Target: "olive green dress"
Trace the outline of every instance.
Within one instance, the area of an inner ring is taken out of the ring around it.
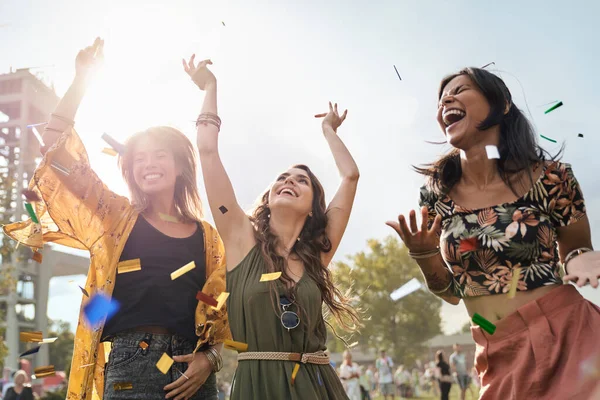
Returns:
[[[260,282],[261,275],[267,272],[265,262],[258,246],[255,246],[235,269],[226,275],[227,290],[230,294],[228,301],[228,309],[229,323],[234,340],[248,344],[248,352],[282,352],[311,353],[325,350],[327,333],[322,313],[322,300],[320,291],[315,282],[305,273],[297,285],[296,302],[302,305],[308,317],[295,305],[287,310],[297,312],[301,320],[299,326],[289,331],[283,327],[280,318],[281,311],[276,312],[270,292],[271,282]],[[294,385],[290,383],[295,361],[246,360],[239,362],[232,384],[231,400],[243,399],[282,400],[348,399],[339,378],[331,365],[301,364]],[[285,289],[281,281],[277,281],[277,290],[281,293]]]

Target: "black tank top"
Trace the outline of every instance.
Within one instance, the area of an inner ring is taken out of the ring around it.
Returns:
[[[170,333],[181,335],[195,342],[197,338],[195,331],[195,312],[197,304],[196,293],[203,288],[206,278],[206,271],[203,230],[199,222],[196,232],[188,238],[174,238],[161,233],[140,215],[135,224],[121,254],[120,262],[139,258],[141,262],[141,270],[127,273],[117,274],[112,298],[120,302],[120,309],[106,324],[103,331],[103,338],[141,326],[160,326],[166,328]],[[171,273],[189,263],[194,260],[196,268],[174,280],[170,278]]]

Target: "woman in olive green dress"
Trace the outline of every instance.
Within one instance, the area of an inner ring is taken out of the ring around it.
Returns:
[[[309,168],[299,164],[282,173],[262,196],[259,204],[250,217],[238,205],[233,188],[218,154],[218,134],[221,122],[217,115],[217,80],[207,67],[209,59],[196,65],[193,57],[183,67],[206,96],[197,122],[198,146],[207,195],[217,228],[225,244],[227,263],[228,316],[233,339],[248,345],[247,352],[238,353],[239,362],[232,388],[231,399],[295,399],[348,399],[326,353],[326,328],[322,310],[323,301],[344,329],[352,328],[359,323],[357,314],[348,304],[348,299],[334,286],[328,267],[346,229],[355,196],[359,172],[351,155],[337,134],[337,129],[346,118],[347,111],[340,116],[336,106],[329,105],[329,112],[316,116],[323,117],[322,130],[341,176],[341,185],[327,208],[323,188]],[[261,276],[267,273],[282,273],[278,279],[261,282]]]

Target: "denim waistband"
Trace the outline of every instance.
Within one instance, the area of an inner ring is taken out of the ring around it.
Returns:
[[[112,343],[112,347],[138,347],[141,341],[148,343],[148,350],[168,352],[175,350],[181,350],[186,349],[191,353],[197,345],[189,339],[177,334],[158,334],[132,331],[130,332],[121,332],[106,339]]]

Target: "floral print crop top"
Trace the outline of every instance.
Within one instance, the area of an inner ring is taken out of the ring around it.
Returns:
[[[449,196],[437,196],[425,187],[421,187],[419,205],[428,207],[430,227],[437,213],[442,216],[442,231],[440,239],[441,254],[453,274],[452,291],[459,298],[505,293],[510,290],[514,268],[520,268],[517,291],[531,290],[546,285],[561,284],[556,228],[574,223],[586,215],[582,192],[569,164],[554,161],[546,164],[540,177],[525,195],[513,202],[480,209],[465,209],[454,203]]]

